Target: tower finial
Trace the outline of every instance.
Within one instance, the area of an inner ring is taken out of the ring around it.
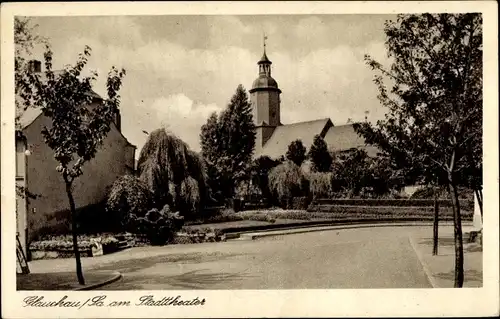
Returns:
[[[265,33],[264,31],[263,36],[263,43],[264,53],[266,53],[266,41],[268,38]]]

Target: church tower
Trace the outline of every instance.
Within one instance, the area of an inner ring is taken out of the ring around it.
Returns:
[[[271,63],[266,54],[266,45],[265,41],[268,37],[264,37],[264,52],[262,58],[258,61],[259,75],[257,79],[253,82],[252,89],[249,90],[253,113],[253,119],[257,129],[256,134],[256,148],[262,147],[269,139],[272,135],[275,128],[281,124],[280,119],[280,96],[281,92],[276,81],[271,76]]]

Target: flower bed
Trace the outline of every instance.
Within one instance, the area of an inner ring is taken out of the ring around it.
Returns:
[[[32,260],[41,259],[64,258],[69,258],[74,257],[72,235],[60,235],[58,236],[47,236],[38,241],[32,242],[29,247]],[[119,241],[111,235],[90,236],[86,235],[78,236],[78,247],[82,258],[83,257],[91,257],[114,252],[118,250]]]
[[[194,243],[215,242],[226,241],[226,236],[220,230],[212,228],[202,228],[194,229],[188,228],[184,228],[179,232],[178,232],[176,236],[173,240],[172,244],[189,244]]]

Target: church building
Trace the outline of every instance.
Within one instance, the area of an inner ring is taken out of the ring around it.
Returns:
[[[258,77],[253,83],[252,88],[249,90],[253,113],[253,118],[257,129],[256,134],[255,158],[262,156],[268,156],[274,159],[286,154],[289,144],[298,139],[302,141],[303,145],[309,150],[315,136],[319,134],[327,144],[329,149],[333,152],[338,152],[356,148],[363,148],[370,156],[374,156],[378,153],[376,148],[365,143],[364,139],[355,132],[352,124],[335,126],[329,117],[310,121],[300,122],[288,124],[283,124],[280,119],[281,111],[281,101],[280,97],[281,91],[276,80],[271,75],[271,67],[272,63],[267,56],[264,43],[264,52],[262,58],[257,62],[259,72]],[[286,105],[284,109],[286,112]]]

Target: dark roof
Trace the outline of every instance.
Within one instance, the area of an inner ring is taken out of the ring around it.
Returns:
[[[272,63],[268,58],[265,51],[264,51],[263,55],[258,63],[259,64],[272,64]]]
[[[295,140],[300,139],[305,147],[309,150],[315,135],[320,134],[325,131],[328,127],[332,125],[330,119],[327,118],[323,119],[277,126],[274,131],[271,137],[262,148],[256,148],[255,157],[266,155],[272,158],[276,158],[286,154],[289,144]]]
[[[277,125],[271,137],[262,148],[256,147],[255,153],[255,157],[266,155],[272,158],[277,158],[286,154],[289,144],[295,140],[300,139],[308,152],[314,140],[314,136],[318,134],[323,137],[328,146],[328,149],[334,151],[343,151],[355,148],[361,148],[365,150],[369,156],[373,156],[377,155],[378,149],[370,145],[366,145],[364,139],[355,132],[352,124],[334,126],[329,118],[278,126]]]
[[[277,89],[278,87],[278,85],[276,81],[270,76],[265,75],[261,75],[253,82],[252,89],[256,89],[271,88]]]

